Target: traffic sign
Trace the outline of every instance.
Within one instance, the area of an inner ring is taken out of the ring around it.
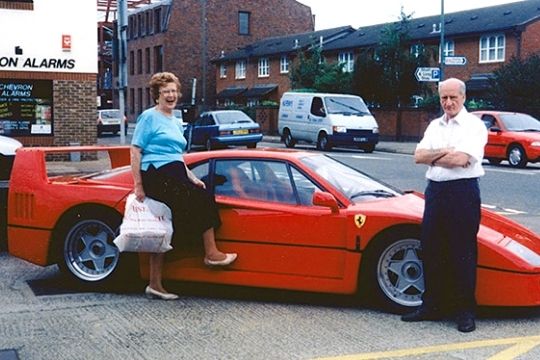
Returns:
[[[467,61],[466,57],[462,56],[448,56],[444,58],[445,65],[460,65],[462,66],[466,64],[467,62]]]
[[[435,82],[440,81],[440,77],[441,73],[439,68],[437,67],[418,67],[415,72],[415,76],[418,81],[430,81]]]

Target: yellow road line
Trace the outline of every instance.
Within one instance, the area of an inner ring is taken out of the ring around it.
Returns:
[[[468,342],[447,344],[424,347],[413,348],[380,352],[376,352],[360,354],[321,358],[318,360],[366,360],[390,358],[429,354],[432,353],[442,353],[452,351],[506,345],[515,345],[510,348],[505,350],[494,357],[490,358],[492,360],[510,360],[528,351],[536,346],[540,345],[540,335],[535,336],[485,340]]]

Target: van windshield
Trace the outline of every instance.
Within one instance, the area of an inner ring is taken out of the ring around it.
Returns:
[[[360,98],[356,97],[326,97],[325,102],[328,113],[340,114],[357,115],[371,115],[366,105]]]

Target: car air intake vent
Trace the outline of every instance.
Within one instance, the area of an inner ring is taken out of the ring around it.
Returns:
[[[35,206],[35,198],[33,194],[29,193],[14,193],[15,200],[14,213],[15,218],[22,219],[33,219],[35,214],[34,212]]]

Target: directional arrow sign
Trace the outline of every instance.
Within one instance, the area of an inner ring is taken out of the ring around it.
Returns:
[[[448,56],[444,58],[445,65],[464,65],[468,62],[467,61],[466,57],[462,56]]]
[[[435,82],[440,81],[440,69],[436,67],[418,67],[415,72],[415,76],[418,81],[430,81]]]

